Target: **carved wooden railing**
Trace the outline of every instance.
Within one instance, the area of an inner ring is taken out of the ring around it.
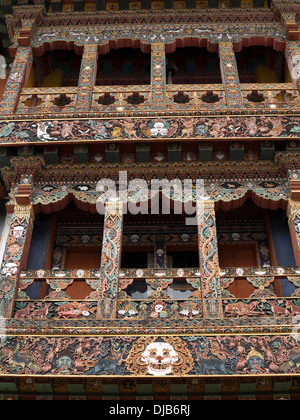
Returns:
[[[129,320],[160,319],[197,319],[202,318],[202,307],[201,276],[198,268],[186,269],[149,269],[121,270],[119,278],[119,288],[116,318]],[[21,274],[18,296],[15,303],[15,318],[44,319],[96,319],[99,300],[99,291],[101,287],[99,270],[24,270]],[[263,268],[256,267],[252,268],[220,268],[220,285],[223,295],[222,299],[224,318],[267,317],[292,317],[300,314],[300,267],[269,267]],[[231,285],[239,281],[247,281],[253,286],[254,294],[240,298],[235,297],[229,290]],[[275,284],[283,278],[293,285],[295,290],[290,297],[278,296],[278,289]],[[77,283],[84,284],[85,295],[75,300],[68,297],[68,288]],[[32,286],[43,291],[43,297],[32,299]]]
[[[202,318],[202,299],[199,269],[146,269],[140,270],[125,270],[120,273],[119,284],[118,307],[118,318],[129,319],[175,319]],[[140,295],[138,299],[135,295],[136,292]]]
[[[296,85],[292,83],[285,83],[281,84],[241,84],[241,89],[243,100],[243,107],[247,108],[256,109],[268,108],[273,109],[288,109],[292,107],[294,109],[300,109],[300,95]]]
[[[26,270],[21,272],[19,290],[15,305],[15,318],[46,319],[95,319],[97,310],[98,301],[97,297],[100,280],[99,279],[100,274],[99,270]],[[76,283],[84,284],[84,297],[74,300],[66,293],[66,289]],[[34,294],[40,297],[31,299],[33,286],[35,290]]]
[[[300,314],[300,267],[272,267],[260,268],[256,267],[254,268],[231,268],[221,269],[221,286],[223,290],[223,309],[224,317],[234,318],[247,317],[260,317],[264,316],[275,317],[292,317]],[[250,296],[246,296],[242,298],[236,298],[229,290],[231,285],[237,282],[245,282],[253,286],[254,291]],[[290,297],[280,296],[281,287],[280,280],[284,280],[294,286],[294,291]]]
[[[151,85],[132,85],[130,86],[99,86],[93,87],[90,111],[98,113],[117,113],[141,111],[151,111]],[[208,84],[199,85],[186,84],[182,85],[166,85],[166,109],[175,111],[192,110],[223,111],[227,109],[225,90],[223,84],[212,85]],[[74,113],[78,87],[59,87],[57,88],[26,88],[21,91],[17,114],[70,113]],[[300,109],[300,95],[296,85],[291,83],[281,84],[240,84],[243,101],[243,109],[261,110],[265,109],[276,110],[293,108]]]
[[[95,112],[117,112],[121,113],[124,111],[143,111],[141,110],[149,111],[151,108],[151,85],[137,85],[135,86],[118,86],[94,87],[93,90],[91,110]]]
[[[167,85],[166,89],[167,109],[177,110],[192,109],[223,110],[227,108],[225,94],[225,90],[223,84],[208,85],[210,84],[205,84],[201,85]]]
[[[164,270],[138,270],[121,271],[119,281],[119,289],[117,315],[117,319],[173,318],[202,317],[202,305],[199,273],[192,269],[184,270],[180,269]],[[26,270],[21,272],[19,291],[15,305],[15,318],[46,319],[96,319],[99,291],[101,287],[99,278],[100,274],[99,270]],[[86,295],[80,299],[72,300],[68,294],[68,288],[76,283],[85,283],[84,288]],[[150,291],[141,298],[135,298],[130,286],[143,283]],[[37,288],[39,298],[31,299],[33,287]],[[177,299],[176,293],[183,288],[184,294],[183,299]],[[40,290],[44,290],[42,299]]]
[[[77,93],[77,87],[58,87],[54,88],[26,88],[22,90],[17,111],[18,114],[49,113],[68,113],[74,112]]]

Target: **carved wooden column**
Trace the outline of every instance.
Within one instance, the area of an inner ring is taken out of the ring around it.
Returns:
[[[237,66],[235,55],[233,48],[233,44],[230,42],[219,42],[219,50],[220,64],[222,79],[224,85],[227,105],[228,108],[233,109],[242,107],[243,101],[240,86],[239,76]]]
[[[290,179],[291,197],[289,201],[288,210],[288,217],[289,225],[291,236],[292,243],[295,257],[296,265],[300,265],[300,170],[295,171],[290,171]]]
[[[106,203],[104,226],[102,252],[100,273],[99,296],[99,300],[98,317],[101,319],[116,319],[119,274],[121,262],[122,236],[123,232],[123,203]]]
[[[16,54],[5,88],[0,105],[0,112],[2,115],[6,115],[14,113],[18,105],[21,90],[26,84],[29,76],[33,58],[32,53],[31,47],[19,47]]]
[[[34,218],[34,214],[31,199],[31,186],[29,178],[23,177],[17,189],[17,193],[15,197],[15,203],[13,216],[5,249],[2,265],[0,271],[0,316],[7,318],[13,318],[14,302],[16,297],[20,272],[26,265],[31,240]]]
[[[161,43],[156,43],[151,45],[151,106],[152,110],[162,110],[166,108],[166,71],[165,48],[165,44]]]
[[[90,110],[94,85],[95,85],[97,71],[98,49],[97,45],[85,45],[82,57],[81,67],[80,72],[75,110],[77,112],[87,112]]]
[[[207,201],[201,201],[197,202],[198,239],[200,266],[203,307],[203,314],[204,318],[222,318],[223,314],[221,297],[221,293],[219,269],[219,264],[216,227],[215,208],[214,201],[209,200]]]

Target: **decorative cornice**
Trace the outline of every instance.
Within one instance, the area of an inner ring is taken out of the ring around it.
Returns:
[[[68,33],[70,28],[80,28],[85,29],[88,25],[90,36],[100,36],[99,43],[102,44],[105,39],[105,35],[103,29],[111,28],[113,30],[119,32],[119,36],[123,36],[120,31],[120,27],[136,28],[141,24],[145,34],[149,33],[149,39],[146,40],[149,44],[155,32],[156,25],[165,26],[170,32],[174,26],[178,25],[178,31],[184,25],[197,26],[201,25],[199,33],[193,35],[199,37],[205,37],[206,26],[211,25],[207,30],[207,35],[213,38],[213,32],[217,31],[215,43],[218,39],[217,36],[222,26],[227,24],[227,27],[223,29],[225,34],[234,22],[235,25],[241,24],[245,33],[245,25],[249,24],[250,28],[258,24],[261,30],[272,24],[274,34],[280,30],[280,16],[268,9],[229,9],[227,10],[219,9],[211,11],[211,9],[183,10],[144,10],[109,12],[92,12],[43,14],[43,8],[40,6],[28,6],[14,6],[14,15],[5,17],[7,24],[11,41],[14,42],[14,38],[20,30],[23,19],[32,19],[36,20],[37,30],[35,41],[36,44],[43,33],[43,29],[49,36],[49,30],[52,32],[61,29]],[[160,29],[156,35],[162,37],[154,42],[170,42],[172,37],[171,34],[162,34]],[[231,35],[237,37],[237,31],[235,27]],[[99,34],[95,34],[103,27]],[[178,33],[177,36],[182,37],[182,34]],[[246,31],[245,38],[249,36]],[[256,36],[261,36],[258,31]],[[242,31],[239,37],[242,38]],[[153,27],[151,36],[151,26]]]

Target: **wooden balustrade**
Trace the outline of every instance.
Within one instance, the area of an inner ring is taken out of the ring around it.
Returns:
[[[93,88],[90,111],[97,113],[118,113],[142,111],[146,112],[151,111],[151,85],[143,85],[139,86],[97,86]],[[227,107],[225,91],[223,84],[209,85],[166,85],[166,100],[167,110],[172,111],[192,110],[199,111],[226,111]],[[60,87],[58,88],[26,88],[21,91],[17,114],[22,114],[67,113],[74,113],[77,94],[77,87]],[[300,95],[296,85],[290,83],[282,84],[240,84],[243,101],[242,109],[247,110],[277,109],[300,108]]]
[[[203,85],[168,85],[166,89],[167,101],[167,109],[177,110],[192,109],[198,110],[202,109],[209,110],[223,110],[227,108],[224,87],[222,84],[210,85]]]
[[[119,287],[116,318],[125,320],[134,319],[198,319],[203,317],[202,308],[201,275],[198,268],[174,269],[139,269],[121,270],[119,277]],[[101,287],[99,270],[23,270],[20,279],[19,292],[16,300],[14,316],[18,318],[43,319],[96,319],[97,309],[99,302],[98,293]],[[292,317],[300,314],[300,267],[247,267],[243,268],[221,268],[220,272],[224,318],[271,317]],[[251,296],[237,297],[229,292],[230,285],[240,281],[246,281],[253,286],[254,292]],[[282,279],[288,280],[295,288],[295,292],[289,297],[280,296],[274,284]],[[85,295],[73,300],[68,294],[69,287],[77,283],[85,284]],[[44,290],[44,297],[32,298],[30,289],[35,285],[39,290]],[[37,283],[44,284],[44,287],[37,287]]]
[[[124,86],[98,87],[94,87],[93,92],[91,110],[95,112],[119,112],[121,113],[125,111],[149,111],[151,108],[151,85],[144,85],[142,86]]]
[[[66,113],[74,112],[77,93],[77,87],[64,87],[62,88],[26,88],[22,90],[19,103],[17,110],[17,114],[23,114]]]
[[[243,100],[243,108],[260,109],[269,108],[274,110],[277,109],[287,109],[291,108],[296,109],[300,109],[300,96],[296,85],[292,83],[284,83],[280,84],[241,84],[241,89]]]

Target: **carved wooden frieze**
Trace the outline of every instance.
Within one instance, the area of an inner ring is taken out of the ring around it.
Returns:
[[[226,376],[235,375],[239,376],[274,375],[282,374],[297,375],[299,363],[300,352],[296,340],[290,335],[257,335],[196,336],[150,335],[138,337],[131,336],[107,337],[47,337],[25,336],[20,337],[8,336],[2,338],[0,346],[0,375],[23,376],[88,376],[107,377],[105,376],[162,377],[203,376]]]
[[[67,142],[81,141],[86,142],[102,141],[107,142],[112,141],[116,142],[130,140],[177,140],[192,139],[196,140],[243,139],[247,138],[264,140],[277,138],[288,139],[298,139],[300,132],[300,117],[296,116],[237,116],[215,117],[180,117],[140,118],[57,120],[50,119],[46,120],[24,121],[0,121],[0,144],[23,144]]]

